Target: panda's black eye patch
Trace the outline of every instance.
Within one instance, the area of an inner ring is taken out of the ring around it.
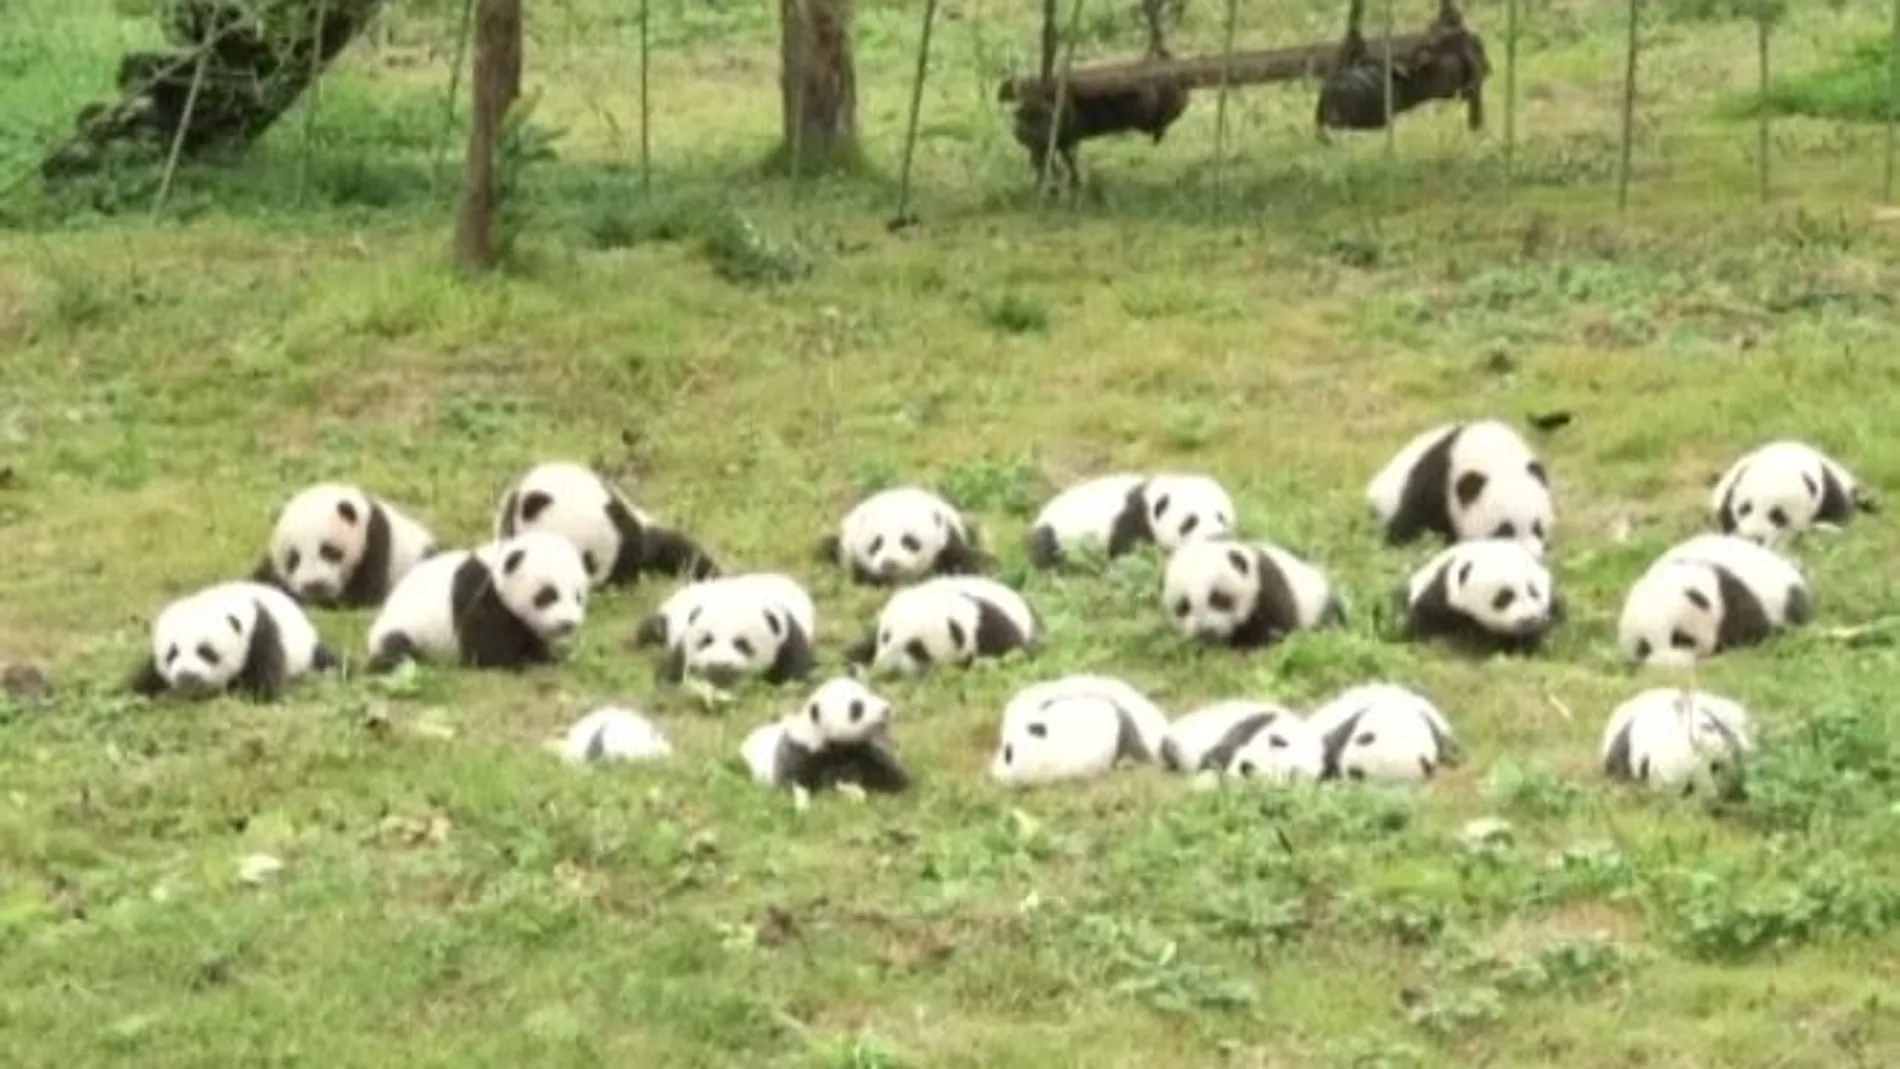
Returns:
[[[1754,506],[1752,502],[1745,502],[1741,504],[1737,510],[1737,514],[1742,517],[1746,517],[1752,514],[1754,510]]]
[[[849,703],[848,710],[848,716],[850,721],[854,723],[861,721],[865,714],[865,708],[864,703],[860,700],[854,700]]]
[[[1542,521],[1533,521],[1531,528],[1532,536],[1542,541],[1546,536],[1546,529]]]
[[[597,570],[597,561],[594,555],[590,552],[583,552],[582,559],[584,570],[591,575]]]
[[[344,557],[343,549],[331,543],[323,543],[319,548],[319,556],[323,561],[333,564],[340,564]]]
[[[913,661],[919,663],[926,663],[929,659],[928,652],[923,642],[918,639],[911,639],[904,647],[905,654]]]
[[[544,610],[554,605],[559,599],[558,591],[552,585],[539,587],[532,600],[534,608]]]
[[[339,501],[337,505],[337,513],[347,524],[354,525],[359,521],[359,514],[354,504],[348,501]]]
[[[1170,502],[1170,495],[1163,494],[1154,501],[1153,510],[1153,516],[1157,519],[1161,518],[1169,508]]]
[[[1234,597],[1224,591],[1216,590],[1208,595],[1208,604],[1211,609],[1217,612],[1229,612],[1235,607]]]
[[[1287,748],[1289,744],[1287,740],[1282,736],[1278,735],[1270,735],[1268,739],[1270,748],[1279,749]]]
[[[1180,530],[1180,535],[1185,537],[1197,529],[1200,523],[1200,517],[1197,515],[1190,515],[1182,524]]]
[[[1772,525],[1778,528],[1788,526],[1789,520],[1787,513],[1781,507],[1777,506],[1770,509],[1768,513],[1768,518]]]
[[[872,539],[867,548],[867,553],[871,555],[875,555],[881,551],[885,543],[884,537],[880,535]]]
[[[1175,601],[1173,607],[1174,614],[1178,617],[1186,617],[1190,612],[1192,607],[1189,599],[1183,597]]]
[[[952,620],[947,623],[947,629],[953,644],[960,648],[966,645],[966,631],[959,622]]]
[[[1670,639],[1671,647],[1677,649],[1692,650],[1696,648],[1696,642],[1693,636],[1682,630],[1678,629],[1671,632]]]
[[[1375,743],[1377,738],[1376,733],[1368,731],[1358,734],[1354,740],[1354,745],[1363,747],[1371,745]]]
[[[1510,607],[1517,598],[1517,591],[1507,588],[1496,593],[1491,602],[1493,609],[1497,611],[1502,611]]]
[[[763,615],[768,626],[774,636],[782,636],[784,632],[784,625],[777,614],[767,610]]]
[[[164,658],[165,663],[168,665],[176,661],[180,654],[178,646],[174,644],[168,648]]]
[[[209,644],[201,644],[194,650],[199,659],[209,665],[217,665],[221,659],[217,650]]]
[[[1515,525],[1511,522],[1507,521],[1498,526],[1493,533],[1494,537],[1507,539],[1516,537],[1517,533]]]
[[[892,641],[892,636],[891,632],[887,630],[880,633],[877,640],[877,644],[882,647],[886,647],[890,645]]]
[[[301,555],[298,550],[292,549],[286,555],[284,561],[284,568],[287,573],[294,573],[301,562]]]
[[[1233,569],[1243,577],[1249,575],[1251,566],[1246,554],[1236,550],[1228,550],[1227,559]]]
[[[1817,498],[1821,496],[1821,488],[1811,476],[1804,472],[1801,476],[1808,495],[1810,498]]]
[[[1047,738],[1047,729],[1046,724],[1039,722],[1029,724],[1026,730],[1029,735],[1036,738]]]
[[[684,622],[687,626],[693,624],[700,616],[702,612],[702,607],[694,607],[688,614]]]
[[[1713,607],[1708,596],[1699,590],[1691,588],[1684,591],[1685,599],[1705,612],[1712,611]]]
[[[1243,776],[1253,776],[1256,772],[1256,767],[1252,761],[1248,760],[1243,760],[1238,767],[1238,772]]]
[[[820,704],[814,701],[809,706],[807,711],[809,718],[813,724],[819,723],[821,719],[821,709]]]
[[[749,657],[753,655],[754,649],[752,642],[748,639],[741,637],[733,640],[733,648],[742,656]]]
[[[914,553],[920,551],[922,547],[921,540],[910,534],[905,534],[900,538],[899,543],[900,547],[908,552]]]
[[[1003,752],[1003,757],[1005,765],[1013,764],[1013,746],[1006,745]]]
[[[1456,574],[1456,582],[1461,586],[1465,584],[1469,581],[1474,565],[1472,561],[1466,561],[1461,565]]]
[[[709,648],[714,642],[714,636],[709,633],[700,636],[696,644],[696,648],[702,650]]]
[[[1543,596],[1541,590],[1535,585],[1526,586],[1526,597],[1533,602],[1541,601]]]
[[[1548,486],[1548,478],[1547,471],[1543,463],[1537,459],[1527,462],[1526,471],[1540,483]]]
[[[1635,646],[1636,655],[1638,659],[1647,659],[1651,654],[1653,650],[1652,644],[1646,639],[1639,639]]]
[[[242,634],[242,624],[237,616],[227,614],[226,621],[234,634]]]

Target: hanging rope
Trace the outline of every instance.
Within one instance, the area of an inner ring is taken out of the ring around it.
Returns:
[[[925,0],[923,19],[917,53],[917,63],[913,80],[908,121],[902,158],[897,213],[887,226],[893,231],[916,225],[917,220],[910,209],[911,182],[915,148],[919,129],[922,95],[926,83],[931,42],[937,0]]]
[[[1227,115],[1231,85],[1231,64],[1236,44],[1238,0],[1227,0],[1223,32],[1223,58],[1221,76],[1217,91],[1214,180],[1215,184],[1214,209],[1217,214],[1224,211]],[[1149,0],[1156,4],[1160,0]]]

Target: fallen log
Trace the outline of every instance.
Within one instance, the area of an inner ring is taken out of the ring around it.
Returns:
[[[1188,89],[1218,87],[1224,80],[1230,85],[1267,84],[1330,75],[1340,48],[1338,42],[1316,44],[1263,51],[1237,52],[1229,56],[1203,56],[1164,60],[1142,60],[1074,69],[1068,78],[1068,93],[1074,97],[1089,97],[1137,90],[1151,86],[1175,85]],[[1431,40],[1428,32],[1366,42],[1373,56],[1381,60],[1389,50],[1396,64]],[[1005,101],[1027,98],[1045,84],[1039,76],[1020,76],[1001,83],[997,99]]]

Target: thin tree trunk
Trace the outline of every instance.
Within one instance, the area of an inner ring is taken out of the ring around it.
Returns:
[[[473,113],[465,160],[464,190],[455,244],[457,262],[467,271],[482,272],[493,268],[496,261],[495,219],[499,205],[496,177],[497,141],[509,108],[519,93],[522,63],[522,29],[521,0],[480,0],[476,20],[476,49],[472,81]]]
[[[801,173],[856,165],[859,161],[855,71],[851,37],[853,0],[780,0],[782,21],[782,143],[776,161]]]

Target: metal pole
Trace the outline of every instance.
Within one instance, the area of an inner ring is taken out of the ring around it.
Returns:
[[[1626,60],[1623,88],[1620,157],[1619,161],[1617,202],[1619,211],[1627,209],[1631,173],[1634,101],[1636,88],[1641,0],[1629,0]]]
[[[909,225],[914,221],[909,209],[912,169],[921,111],[921,96],[926,82],[932,32],[938,0],[925,0],[923,18],[910,103],[910,108],[900,174],[899,202],[896,216],[891,223],[893,229]]]

